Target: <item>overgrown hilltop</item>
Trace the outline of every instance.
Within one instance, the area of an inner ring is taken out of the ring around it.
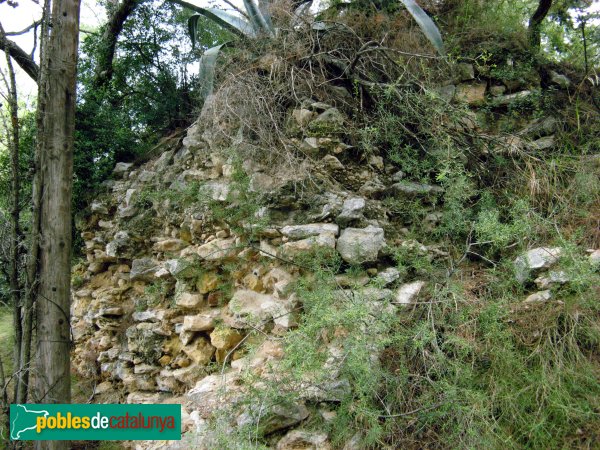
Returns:
[[[315,22],[302,22],[283,6],[274,8],[275,37],[247,39],[245,48],[224,50],[215,68],[215,86],[196,122],[184,134],[165,139],[152,159],[117,164],[92,205],[77,218],[85,246],[85,259],[73,270],[73,361],[79,397],[100,402],[181,402],[185,432],[183,442],[142,443],[146,448],[596,448],[599,438],[598,330],[599,187],[597,89],[577,47],[558,56],[532,47],[519,10],[506,11],[501,20],[478,2],[422,4],[441,29],[447,56],[439,56],[405,9],[380,6],[330,9]]]

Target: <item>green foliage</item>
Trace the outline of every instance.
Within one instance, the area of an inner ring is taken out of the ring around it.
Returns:
[[[217,222],[225,223],[236,233],[240,235],[248,235],[251,241],[267,224],[269,217],[261,216],[260,211],[265,202],[261,194],[251,188],[251,179],[242,167],[242,161],[234,154],[233,169],[226,202],[212,200],[209,194],[202,196],[206,199],[209,199],[206,204],[212,215]]]
[[[410,244],[394,248],[393,254],[393,258],[396,263],[396,267],[399,271],[402,279],[419,277],[420,278],[433,276],[434,267],[433,266],[431,257],[427,253],[427,251],[420,248],[420,245],[415,242],[414,245],[410,245]]]
[[[75,209],[82,209],[101,182],[109,176],[116,161],[132,161],[144,154],[166,133],[187,126],[194,117],[197,106],[197,77],[188,73],[188,67],[198,52],[187,45],[182,25],[191,14],[170,3],[149,2],[139,4],[125,23],[117,45],[117,50],[113,64],[113,77],[109,84],[100,86],[96,84],[97,68],[103,53],[102,33],[88,34],[81,44],[82,54],[79,65],[79,89],[76,125],[74,197],[76,201]],[[222,35],[218,27],[206,25],[199,37],[199,47],[213,45]]]
[[[503,208],[499,209],[493,204],[493,200],[489,194],[482,198],[481,203],[481,208],[474,223],[474,230],[479,245],[485,248],[489,248],[492,253],[520,243],[528,236],[530,235],[533,229],[532,222],[529,218],[531,214],[530,206],[525,200],[521,199],[517,200],[510,208]]]
[[[32,171],[34,150],[34,142],[36,131],[35,113],[29,110],[25,110],[24,105],[20,105],[24,110],[20,112],[19,121],[19,173],[21,190],[20,195],[21,200],[29,204],[29,198],[31,194]],[[5,145],[5,132],[0,125],[0,168],[0,209],[7,211],[10,209],[11,201],[12,197],[11,192],[11,162],[10,155]],[[0,114],[6,114],[3,110]]]
[[[202,202],[204,195],[202,184],[196,181],[190,181],[192,182],[182,183],[170,189],[155,190],[149,187],[139,192],[135,200],[136,204],[142,207],[152,207],[156,209],[163,207],[165,203],[168,203],[169,208],[176,213],[181,213],[187,208]]]

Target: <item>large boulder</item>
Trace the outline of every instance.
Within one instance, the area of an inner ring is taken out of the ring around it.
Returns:
[[[379,252],[385,244],[384,233],[383,229],[378,227],[369,226],[363,229],[351,228],[347,228],[342,232],[340,237],[337,242],[337,250],[345,261],[351,264],[358,264],[377,261]]]

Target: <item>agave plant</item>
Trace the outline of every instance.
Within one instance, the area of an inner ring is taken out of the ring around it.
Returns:
[[[198,13],[190,17],[188,24],[189,33],[194,46],[200,31],[201,23],[200,19],[204,17],[217,23],[240,38],[275,38],[276,34],[269,11],[272,0],[258,0],[258,5],[252,0],[243,0],[245,11],[244,18],[215,8],[204,8],[193,5],[181,0],[175,0],[175,2],[193,9]],[[415,20],[424,34],[440,55],[444,55],[444,46],[440,31],[424,10],[413,0],[399,0],[405,7]],[[200,60],[199,77],[201,85],[201,93],[204,99],[213,92],[214,77],[217,58],[222,48],[233,45],[234,41],[230,41],[206,50]],[[307,2],[303,2],[301,8],[306,9]],[[325,29],[322,25],[314,29]]]

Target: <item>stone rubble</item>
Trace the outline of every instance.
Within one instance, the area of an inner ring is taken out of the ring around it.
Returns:
[[[105,194],[93,202],[80,231],[85,244],[86,260],[82,286],[74,290],[71,315],[74,340],[73,367],[79,375],[99,380],[94,393],[98,401],[113,394],[130,403],[153,403],[172,400],[183,404],[183,431],[201,432],[215,410],[243,396],[242,371],[249,370],[265,379],[276,376],[270,368],[284,356],[280,338],[298,325],[301,304],[291,289],[300,274],[300,257],[307,252],[336,252],[346,266],[358,269],[358,275],[336,275],[337,294],[363,300],[374,313],[402,314],[407,306],[427,300],[426,281],[412,279],[390,265],[390,245],[400,246],[430,258],[446,258],[447,252],[405,239],[390,225],[384,199],[391,197],[422,201],[430,208],[423,225],[433,231],[443,217],[433,206],[444,192],[443,187],[410,181],[410,175],[386,164],[378,150],[361,164],[352,159],[352,147],[340,132],[348,120],[340,109],[321,102],[307,101],[289,114],[290,141],[308,156],[312,171],[328,178],[328,188],[302,196],[294,189],[310,178],[301,174],[275,174],[251,158],[241,163],[249,181],[248,190],[267,199],[253,219],[267,219],[268,226],[227,222],[239,209],[240,190],[234,183],[237,163],[220,151],[228,146],[213,124],[194,123],[180,147],[167,149],[158,159],[143,164],[117,163]],[[348,388],[348,381],[338,377],[333,368],[341,350],[332,346],[327,364],[332,366],[332,377],[325,386],[301,386],[298,401],[261,412],[266,433],[281,432],[276,449],[311,448],[332,449],[327,434],[291,428],[314,416],[317,402],[338,400]],[[558,263],[563,249],[542,247],[529,250],[514,261],[516,279],[524,284],[534,279],[539,291],[526,297],[527,304],[552,300],[553,291],[570,280],[563,270],[545,272]],[[458,68],[456,81],[438,93],[448,100],[480,105],[488,94],[487,84],[476,81],[473,66],[465,63]],[[540,148],[549,148],[557,122],[548,119],[529,124],[518,139]],[[491,86],[490,92],[497,107],[530,95],[530,90],[515,92],[507,86]],[[248,405],[230,419],[238,425],[253,423],[256,411]],[[183,202],[184,192],[197,184],[203,186],[188,205]],[[600,249],[589,255],[590,263],[600,265]],[[249,337],[254,333],[262,337],[262,344]],[[352,439],[344,448],[358,448]]]

